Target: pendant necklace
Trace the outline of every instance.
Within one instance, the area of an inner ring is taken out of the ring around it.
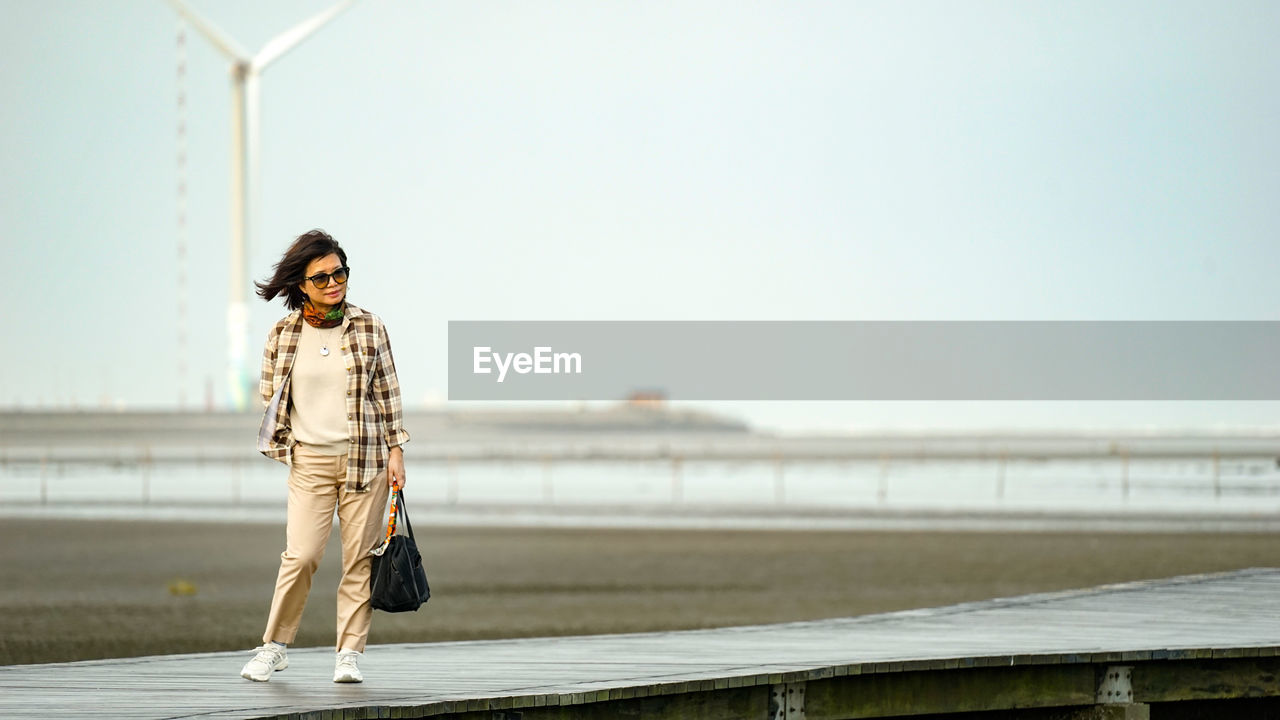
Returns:
[[[330,352],[328,346],[328,342],[334,334],[332,331],[327,338],[325,338],[320,351],[321,356],[328,356]],[[338,328],[339,330],[343,327],[339,324]]]

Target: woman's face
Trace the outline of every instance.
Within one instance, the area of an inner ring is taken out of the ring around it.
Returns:
[[[346,283],[339,284],[331,276],[325,288],[318,288],[310,278],[322,273],[332,273],[343,265],[339,257],[335,252],[330,254],[313,260],[308,264],[304,273],[304,279],[299,287],[308,298],[313,306],[320,310],[325,310],[342,302],[345,296],[346,288]]]

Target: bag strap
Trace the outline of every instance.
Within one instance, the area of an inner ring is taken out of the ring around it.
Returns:
[[[405,525],[408,532],[408,536],[416,543],[413,532],[407,509],[407,505],[404,499],[402,487],[397,487],[395,494],[399,501],[398,505],[399,511],[404,516]]]
[[[396,529],[398,511],[403,502],[403,498],[398,488],[397,491],[391,494],[390,499],[386,530],[383,543],[379,546],[370,551],[371,555],[379,556],[383,555],[390,542],[391,537],[395,535]],[[410,527],[410,535],[412,538],[412,532]]]

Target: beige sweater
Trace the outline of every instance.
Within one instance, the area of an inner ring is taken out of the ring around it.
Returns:
[[[346,401],[347,375],[344,359],[342,334],[350,320],[344,317],[344,324],[331,328],[315,328],[303,321],[292,368],[291,393],[292,408],[290,418],[295,438],[315,452],[331,455],[341,455],[349,452],[349,439]],[[321,346],[328,346],[328,356],[321,356]]]

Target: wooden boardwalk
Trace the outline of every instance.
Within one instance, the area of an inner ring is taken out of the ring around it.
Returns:
[[[266,683],[250,683],[237,675],[249,652],[196,654],[0,667],[0,717],[199,718],[279,718],[456,717],[493,718],[594,717],[829,718],[1019,707],[1092,706],[1109,667],[1129,667],[1118,691],[1136,702],[1280,695],[1280,569],[1260,568],[842,619],[682,632],[371,646],[362,665],[367,681],[357,685],[332,684],[332,648],[290,649],[290,667]],[[790,690],[791,703],[769,702]]]

